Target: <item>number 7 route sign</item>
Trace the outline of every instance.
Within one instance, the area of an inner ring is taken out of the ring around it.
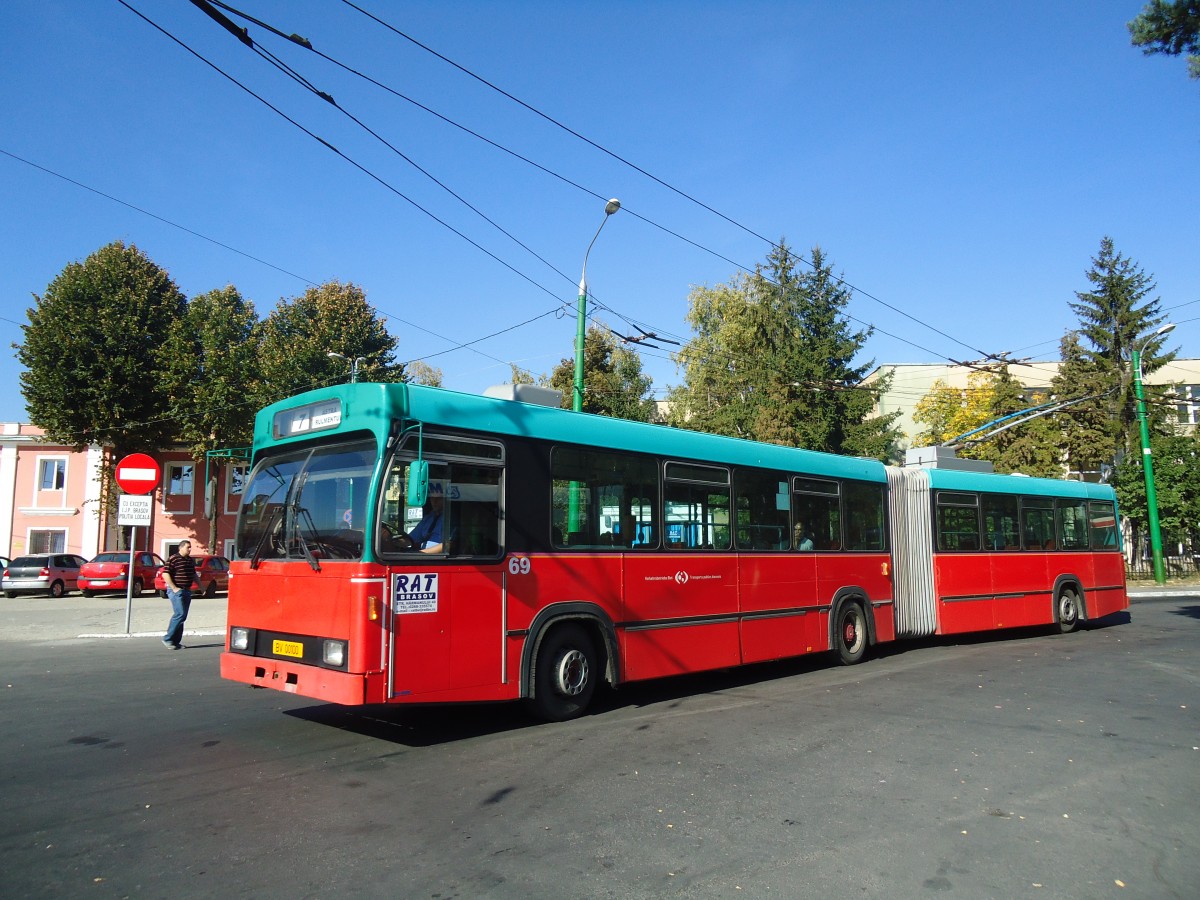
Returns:
[[[146,494],[152,492],[158,485],[161,474],[160,466],[152,457],[141,453],[134,453],[123,458],[116,464],[115,478],[119,486],[128,494]]]

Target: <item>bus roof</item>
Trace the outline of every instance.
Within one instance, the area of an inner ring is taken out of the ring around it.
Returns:
[[[836,455],[727,437],[463,393],[423,385],[358,383],[332,386],[292,397],[264,408],[256,419],[254,449],[256,455],[269,446],[279,446],[313,438],[370,430],[382,444],[394,419],[409,418],[429,426],[523,437],[610,449],[653,453],[685,459],[767,468],[886,483],[886,467],[877,460]],[[298,410],[320,410],[322,402],[340,401],[336,421],[329,414],[320,426],[286,430],[281,437],[276,429],[277,416],[283,421]]]
[[[850,478],[885,484],[887,467],[877,460],[831,454],[655,425],[412,384],[355,383],[332,386],[291,397],[263,409],[256,418],[254,449],[256,457],[265,447],[286,445],[313,438],[367,431],[374,435],[381,450],[394,420],[408,418],[434,427],[521,437],[733,465],[750,466],[836,478]],[[929,468],[930,487],[937,489],[1111,500],[1116,496],[1110,485],[949,469]],[[280,437],[276,427],[277,417],[286,424],[297,420],[297,411],[315,413],[307,422],[321,421],[319,425],[290,429]],[[333,400],[338,403],[336,415],[330,412]]]
[[[1080,499],[1115,500],[1115,493],[1111,485],[1031,477],[1014,474],[998,474],[949,469],[928,468],[931,489],[971,491],[1039,496],[1051,496]]]

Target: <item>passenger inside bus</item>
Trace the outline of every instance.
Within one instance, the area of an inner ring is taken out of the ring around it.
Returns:
[[[812,551],[815,549],[813,539],[806,523],[800,522],[796,524],[794,531],[795,549],[799,551]]]

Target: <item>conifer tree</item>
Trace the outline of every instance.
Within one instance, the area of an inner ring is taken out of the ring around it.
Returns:
[[[1077,300],[1069,304],[1079,319],[1078,339],[1064,339],[1062,364],[1051,386],[1060,400],[1097,395],[1092,401],[1072,407],[1069,415],[1063,414],[1065,442],[1072,452],[1070,467],[1078,471],[1094,470],[1122,456],[1137,440],[1136,411],[1130,368],[1132,350],[1142,345],[1142,374],[1149,374],[1174,358],[1173,352],[1159,354],[1164,338],[1146,339],[1166,319],[1161,313],[1159,298],[1148,298],[1155,286],[1151,276],[1115,250],[1112,239],[1106,236],[1086,275],[1093,289],[1076,293]],[[1150,398],[1161,397],[1161,389],[1147,388]],[[1096,442],[1103,427],[1104,441]]]
[[[688,319],[696,335],[674,356],[684,375],[684,383],[671,391],[671,422],[680,426],[787,445],[884,459],[893,453],[897,435],[893,424],[897,414],[873,417],[875,391],[860,386],[873,362],[856,362],[872,329],[853,330],[845,313],[851,293],[819,247],[813,249],[810,270],[797,273],[797,258],[782,241],[752,275],[737,275],[727,284],[692,290]],[[876,384],[874,390],[886,389],[886,384]]]

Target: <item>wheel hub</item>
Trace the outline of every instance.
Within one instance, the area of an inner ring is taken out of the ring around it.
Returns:
[[[846,619],[843,626],[843,639],[846,646],[852,649],[856,645],[858,638],[858,633],[855,619],[851,616]]]
[[[577,650],[571,650],[563,656],[558,666],[556,674],[556,689],[561,693],[568,696],[576,696],[583,692],[588,680],[589,672],[587,660],[583,653]]]

